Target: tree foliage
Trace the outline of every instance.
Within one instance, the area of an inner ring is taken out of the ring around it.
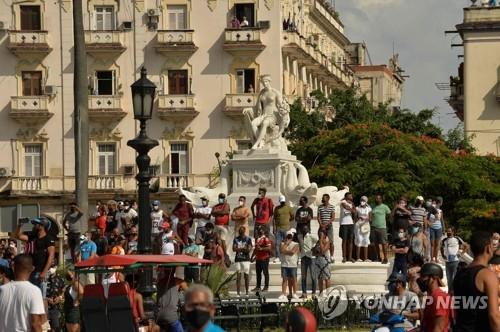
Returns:
[[[450,149],[444,140],[440,129],[431,123],[433,110],[426,110],[416,113],[405,110],[391,115],[384,104],[375,108],[363,97],[359,97],[351,91],[335,93],[338,95],[320,101],[321,107],[333,106],[337,116],[341,115],[343,122],[337,118],[331,122],[325,121],[320,110],[307,115],[298,103],[293,105],[291,113],[291,129],[288,134],[291,141],[291,149],[309,170],[312,180],[321,185],[349,186],[356,197],[363,195],[373,196],[377,193],[383,193],[389,206],[404,194],[413,199],[418,195],[431,196],[443,196],[445,204],[445,217],[458,227],[462,235],[466,237],[475,229],[500,229],[499,201],[500,195],[500,164],[498,158],[477,156],[464,150]]]

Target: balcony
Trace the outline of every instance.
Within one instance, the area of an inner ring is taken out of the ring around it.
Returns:
[[[44,57],[53,50],[48,44],[48,31],[9,31],[9,42],[7,48],[14,54],[19,57],[28,56],[37,56]]]
[[[126,116],[126,112],[122,110],[121,101],[121,95],[88,95],[88,102],[89,118],[91,121],[102,122],[107,123],[111,121],[119,121]]]
[[[124,42],[124,35],[123,31],[115,30],[109,30],[105,31],[97,30],[86,30],[85,33],[85,38],[86,50],[88,54],[95,55],[106,55],[104,54],[116,56],[124,52],[126,48]]]
[[[191,94],[187,94],[185,95],[159,95],[158,106],[158,116],[164,120],[184,122],[193,120],[199,113],[195,108],[195,95]]]
[[[159,177],[159,184],[160,190],[165,191],[175,191],[179,188],[200,187],[212,187],[216,184],[214,179],[212,175],[208,174],[164,174]]]
[[[49,178],[44,176],[34,177],[27,177],[24,176],[20,177],[12,177],[12,191],[16,192],[23,191],[40,191],[47,190],[49,186],[48,183]]]
[[[41,95],[37,96],[11,96],[11,109],[9,115],[10,118],[20,123],[29,125],[31,124],[35,125],[37,124],[44,123],[50,119],[54,114],[49,111],[49,107],[50,97],[45,95]]]
[[[225,30],[224,49],[228,53],[235,55],[244,54],[251,54],[256,55],[260,53],[265,47],[261,40],[261,32],[260,28],[228,28]]]
[[[224,110],[224,114],[232,118],[239,119],[243,116],[243,110],[247,108],[253,108],[257,102],[258,94],[244,93],[238,94],[227,94],[225,102],[226,104]]]
[[[157,43],[155,46],[157,52],[166,55],[170,55],[174,54],[191,56],[198,48],[193,41],[194,30],[159,30],[157,34]]]
[[[325,55],[321,53],[313,37],[307,38],[295,32],[284,32],[282,48],[283,54],[298,60],[301,65],[306,67],[318,76],[321,76],[330,81],[335,85],[342,88],[350,87],[353,83],[354,77],[353,73],[347,68],[342,68],[331,62],[325,59]]]
[[[123,189],[123,175],[89,175],[88,182],[88,188],[91,190],[110,190]]]
[[[450,96],[447,100],[448,104],[454,109],[455,113],[460,120],[464,122],[464,87],[463,80],[459,77],[450,77]]]

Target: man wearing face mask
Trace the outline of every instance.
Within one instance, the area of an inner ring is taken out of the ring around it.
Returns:
[[[155,244],[159,243],[159,239],[162,229],[161,227],[163,222],[166,217],[164,211],[160,209],[160,201],[154,200],[152,206],[152,210],[150,214],[151,222],[151,243]],[[153,253],[159,253],[160,249],[158,245],[154,245]]]
[[[213,293],[207,286],[196,284],[188,288],[185,294],[185,300],[184,311],[186,320],[189,325],[188,332],[223,332],[223,329],[211,322],[211,320],[215,315],[215,307],[213,303]]]
[[[279,205],[274,209],[273,218],[273,228],[275,239],[275,248],[276,250],[274,262],[275,263],[277,262],[280,256],[280,246],[286,236],[287,231],[290,229],[290,221],[293,220],[293,212],[291,207],[286,204],[286,199],[284,195],[280,195],[279,200]]]
[[[410,244],[405,230],[402,227],[398,232],[398,237],[390,247],[395,253],[394,263],[393,268],[392,274],[401,273],[407,278],[407,254],[409,250]]]
[[[196,224],[196,233],[195,238],[197,243],[201,243],[206,231],[206,225],[211,219],[211,215],[212,209],[209,205],[209,201],[207,197],[201,197],[201,206],[197,206],[194,210],[194,216]]]
[[[240,196],[238,201],[239,205],[235,208],[233,210],[231,217],[235,224],[234,233],[237,234],[239,229],[242,227],[246,228],[245,229],[245,235],[249,236],[249,223],[248,225],[249,218],[251,214],[250,207],[249,209],[246,205],[246,197],[244,196]]]
[[[459,261],[460,261],[459,257],[460,249],[462,249],[465,242],[459,237],[455,235],[455,230],[450,226],[447,230],[447,237],[443,240],[442,245],[442,255],[446,262],[446,267],[445,265],[447,279],[448,291],[451,294],[453,291],[453,283],[458,267]]]
[[[497,277],[492,271],[487,268],[489,262],[493,256],[494,252],[490,233],[483,231],[477,231],[472,234],[470,242],[470,248],[474,257],[472,263],[468,266],[458,271],[455,277],[453,287],[455,297],[472,297],[477,300],[478,297],[480,302],[486,302],[487,306],[477,307],[473,308],[464,306],[460,306],[456,311],[456,325],[454,331],[461,332],[467,332],[478,331],[482,332],[491,331],[500,331],[500,315],[498,299],[499,283]]]
[[[425,292],[430,299],[425,301],[425,306],[423,310],[423,315],[421,321],[421,332],[448,332],[450,322],[452,302],[449,295],[440,288],[444,286],[442,281],[443,275],[443,271],[440,265],[433,263],[427,263],[422,266],[420,273],[420,277],[417,281],[418,285],[422,292]]]
[[[399,273],[391,275],[388,281],[388,289],[389,293],[385,295],[385,299],[382,303],[382,310],[388,310],[398,315],[402,312],[403,316],[409,321],[405,321],[405,328],[412,328],[414,324],[419,318],[419,314],[418,310],[419,306],[419,300],[416,294],[406,289],[407,281],[406,277],[402,274]]]
[[[308,205],[308,200],[306,196],[302,196],[299,200],[299,207],[296,212],[295,215],[296,228],[298,232],[299,236],[299,242],[302,246],[302,243],[300,243],[301,239],[300,234],[303,237],[308,233],[304,230],[310,231],[311,227],[311,221],[313,217],[313,211]]]
[[[48,232],[51,226],[51,222],[46,218],[41,217],[30,220],[33,226],[33,231],[28,235],[21,232],[22,223],[20,221],[15,232],[15,237],[19,240],[26,242],[25,249],[25,253],[30,254],[33,259],[34,270],[31,274],[30,281],[41,289],[43,298],[46,298],[46,293],[47,283],[46,278],[55,256],[55,240]]]
[[[193,206],[188,202],[185,195],[180,195],[179,200],[177,204],[173,209],[172,214],[178,218],[177,229],[177,233],[184,243],[188,243],[188,237],[190,228],[193,222],[194,212]]]
[[[264,227],[265,233],[270,234],[270,228],[269,223],[273,213],[274,206],[273,201],[269,198],[265,196],[267,192],[267,188],[259,188],[258,195],[254,200],[251,206],[251,209],[254,220],[254,237],[257,238],[257,229],[260,227]]]
[[[219,236],[222,241],[223,248],[226,253],[227,243],[228,227],[229,221],[230,207],[226,200],[226,196],[223,192],[218,195],[218,203],[212,207],[212,211],[211,213],[215,220],[215,229]]]
[[[75,202],[69,203],[69,212],[64,216],[63,221],[63,227],[67,232],[68,240],[68,244],[70,248],[71,255],[73,262],[76,262],[79,253],[80,233],[79,221],[83,215],[83,212],[79,208]]]
[[[249,284],[250,262],[250,254],[252,250],[252,242],[251,238],[245,235],[245,228],[241,226],[238,232],[238,236],[234,238],[233,243],[233,250],[235,253],[235,261],[237,273],[237,278],[236,282],[237,288],[237,292],[238,296],[240,295],[241,281],[241,275],[244,274],[245,290],[245,294],[248,295],[249,293]]]

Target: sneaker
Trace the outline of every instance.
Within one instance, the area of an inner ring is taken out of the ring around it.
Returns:
[[[299,298],[297,294],[293,294],[292,297],[293,299],[298,300],[299,300]]]
[[[386,259],[385,258],[382,262],[382,264],[388,264],[388,260]]]
[[[261,290],[260,287],[256,287],[250,291],[254,292],[259,292]]]
[[[262,292],[267,292],[268,291],[268,287],[264,287],[262,290]]]
[[[363,262],[363,260],[359,259],[357,259],[356,262]]]
[[[300,298],[303,299],[307,299],[307,294],[305,293],[303,293]]]
[[[330,262],[332,265],[335,261],[336,260],[332,257],[330,257]]]
[[[247,291],[246,290],[245,296],[248,297],[249,296],[249,292]]]
[[[237,295],[235,296],[240,297],[241,296],[239,291],[238,293],[237,291]]]
[[[373,262],[369,259],[365,259],[367,260],[364,260],[364,262]]]
[[[342,263],[346,263],[346,259],[344,257],[342,260]]]
[[[272,262],[275,263],[280,263],[280,259],[277,257],[275,257]]]
[[[351,263],[355,263],[355,260],[351,258],[350,261]]]
[[[286,295],[285,294],[281,294],[278,298],[278,300],[287,300],[288,299]]]

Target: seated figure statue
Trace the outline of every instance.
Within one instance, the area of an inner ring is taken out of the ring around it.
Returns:
[[[253,144],[252,149],[273,148],[287,151],[287,146],[286,142],[282,136],[290,121],[289,112],[289,105],[283,98],[279,91],[271,87],[271,79],[269,75],[261,75],[261,82],[263,87],[259,94],[255,111],[252,109],[245,109],[244,113],[248,126],[253,138]]]

